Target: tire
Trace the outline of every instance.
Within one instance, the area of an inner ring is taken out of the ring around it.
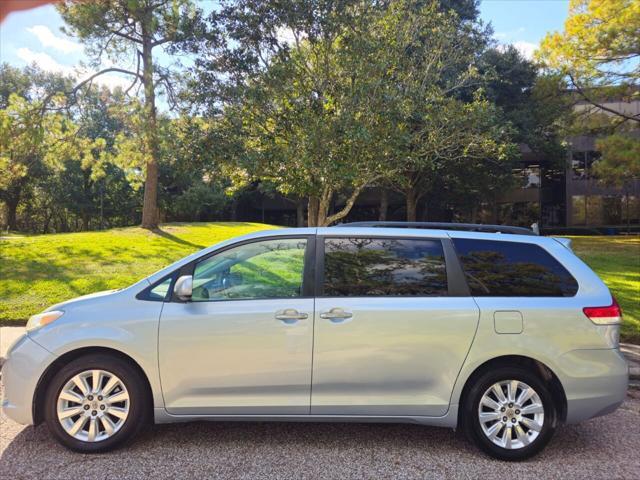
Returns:
[[[529,458],[539,453],[548,443],[554,434],[556,426],[556,410],[552,396],[545,384],[538,376],[522,368],[514,367],[502,367],[481,374],[473,383],[464,400],[463,409],[464,430],[468,438],[484,452],[494,458],[507,461],[517,461]],[[492,388],[495,384],[503,393],[503,397],[499,397],[498,391]],[[517,401],[509,401],[509,389],[517,391],[510,398]],[[535,394],[525,400],[531,393],[531,388]],[[479,418],[482,411],[483,421]],[[543,410],[541,415],[539,404]]]
[[[77,358],[65,366],[53,377],[45,396],[45,421],[51,433],[65,447],[76,452],[89,453],[104,452],[124,445],[138,433],[149,417],[150,413],[146,382],[139,371],[128,362],[120,358],[106,354],[94,354]],[[94,388],[94,382],[99,384],[99,388]],[[81,423],[79,428],[73,428]]]

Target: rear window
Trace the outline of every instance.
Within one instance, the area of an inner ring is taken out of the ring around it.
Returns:
[[[323,295],[348,297],[359,296],[442,296],[447,295],[447,282],[443,248],[440,240],[418,239],[357,238],[326,238],[325,244]]]
[[[565,297],[574,296],[578,289],[578,284],[568,271],[553,257],[540,246],[526,243],[467,239],[454,239],[453,241],[464,270],[471,292],[473,296],[534,297]]]

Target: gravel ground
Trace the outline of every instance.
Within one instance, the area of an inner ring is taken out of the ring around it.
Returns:
[[[640,390],[630,390],[627,400],[614,414],[560,429],[547,449],[534,459],[518,464],[495,461],[483,455],[465,441],[462,435],[447,429],[402,425],[291,423],[196,423],[154,426],[145,431],[131,446],[108,454],[84,455],[69,452],[55,442],[44,426],[23,428],[0,414],[0,477],[13,480],[31,478],[40,480],[77,478],[106,479],[178,478],[311,479],[499,478],[572,479],[640,479]]]

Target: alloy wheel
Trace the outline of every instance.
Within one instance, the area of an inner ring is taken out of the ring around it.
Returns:
[[[487,438],[500,447],[511,450],[523,448],[535,441],[543,427],[544,421],[544,408],[541,398],[533,388],[525,383],[517,380],[506,380],[495,383],[487,389],[481,398],[478,407],[478,418],[483,432]]]
[[[58,396],[57,403],[57,414],[58,420],[67,434],[76,439],[86,442],[100,442],[111,437],[122,428],[129,415],[130,403],[129,394],[125,385],[120,378],[108,371],[99,369],[91,369],[79,373],[75,375],[65,383]]]

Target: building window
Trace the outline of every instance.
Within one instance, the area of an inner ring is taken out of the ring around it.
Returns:
[[[603,222],[603,197],[599,195],[594,195],[592,196],[587,196],[586,203],[586,225],[601,225]]]
[[[575,180],[581,180],[586,178],[585,157],[585,152],[572,152],[571,166],[572,170],[572,178]]]
[[[636,224],[640,223],[640,197],[632,196],[628,196],[623,199],[622,204],[622,218],[624,223]]]
[[[572,152],[572,161],[571,159],[572,175],[574,180],[581,180],[590,178],[593,163],[599,159],[601,155],[600,152],[594,151],[584,151],[582,152]]]
[[[572,225],[586,225],[586,197],[582,195],[576,195],[572,197],[571,201],[572,209]]]
[[[622,198],[618,196],[607,196],[603,198],[603,225],[619,225],[622,221]]]

